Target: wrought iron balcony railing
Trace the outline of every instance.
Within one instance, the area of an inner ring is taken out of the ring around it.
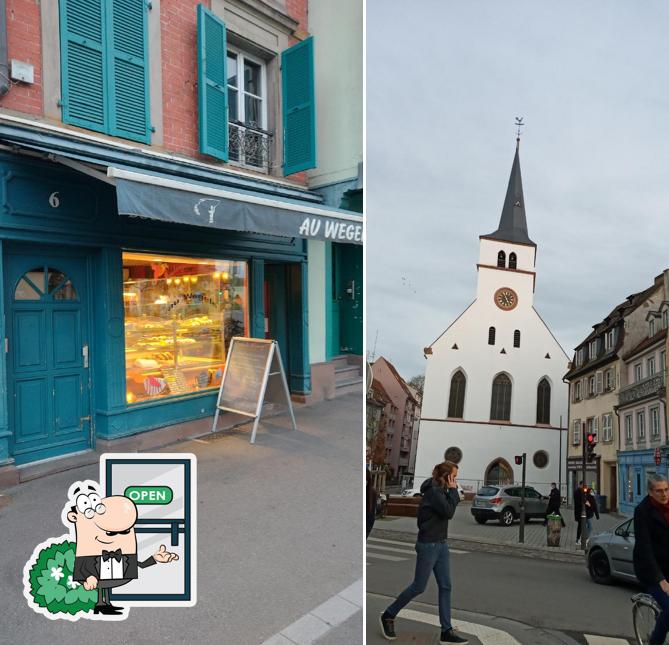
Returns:
[[[273,139],[272,133],[253,126],[235,122],[229,122],[229,159],[244,166],[265,172],[269,171],[271,159],[271,151]]]
[[[664,374],[660,373],[628,386],[622,389],[619,394],[619,406],[631,404],[637,401],[655,396],[662,396],[665,389],[665,379]]]

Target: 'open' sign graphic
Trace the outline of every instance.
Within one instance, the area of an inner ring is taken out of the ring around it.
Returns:
[[[169,504],[173,498],[173,492],[171,488],[167,486],[128,486],[124,492],[124,496],[130,498],[136,505],[149,505],[147,504],[164,505]]]

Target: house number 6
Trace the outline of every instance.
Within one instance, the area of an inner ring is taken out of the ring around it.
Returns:
[[[49,202],[50,206],[54,208],[58,208],[60,204],[59,192],[57,191],[52,193],[51,193],[49,197]]]

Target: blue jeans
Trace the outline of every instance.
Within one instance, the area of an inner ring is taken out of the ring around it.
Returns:
[[[666,637],[669,632],[669,596],[663,591],[658,583],[648,588],[648,591],[658,603],[662,610],[657,620],[655,628],[651,637],[651,643],[661,644],[665,642]]]
[[[434,572],[438,588],[439,611],[441,630],[448,630],[452,628],[451,619],[451,588],[448,546],[446,542],[440,543],[429,543],[417,542],[415,548],[417,555],[414,580],[385,611],[392,619],[414,598],[425,591],[431,572]]]
[[[592,518],[586,518],[586,523],[585,521],[586,529],[586,538],[590,537],[592,533]]]

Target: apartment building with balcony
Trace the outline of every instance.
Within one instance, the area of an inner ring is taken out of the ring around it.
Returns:
[[[623,513],[632,513],[634,508],[647,494],[646,485],[647,475],[655,473],[667,475],[667,461],[669,457],[666,410],[666,369],[667,329],[669,325],[669,272],[666,271],[655,280],[656,289],[649,297],[639,314],[630,337],[637,341],[622,357],[621,368],[622,380],[616,412],[619,418],[620,435],[618,452],[620,509]]]
[[[0,54],[7,54],[0,62],[0,322],[6,350],[0,369],[0,478],[16,480],[16,465],[94,448],[114,450],[119,439],[212,414],[232,336],[277,339],[293,397],[304,401],[334,390],[312,366],[327,361],[325,315],[315,305],[312,316],[309,280],[322,287],[330,281],[331,266],[310,267],[309,241],[350,246],[362,244],[362,218],[350,208],[330,207],[322,193],[310,189],[307,172],[317,172],[320,157],[327,156],[318,140],[317,89],[325,72],[318,64],[320,41],[335,39],[321,19],[318,37],[310,31],[309,9],[330,3],[302,0],[55,0],[0,0]],[[361,96],[340,97],[340,102],[362,100]]]
[[[383,387],[392,404],[393,420],[389,419],[386,438],[386,463],[392,471],[392,476],[398,480],[409,471],[412,433],[416,420],[417,402],[408,386],[391,362],[381,356],[372,365],[374,379],[379,381]]]
[[[607,506],[611,509],[617,509],[617,470],[618,420],[615,413],[620,377],[619,352],[623,342],[624,320],[621,308],[616,308],[599,323],[593,326],[593,331],[576,349],[570,370],[565,376],[570,388],[568,447],[567,454],[568,490],[572,491],[582,479],[583,432],[594,434],[598,443],[594,462],[586,464],[586,479],[588,484],[607,498]]]

